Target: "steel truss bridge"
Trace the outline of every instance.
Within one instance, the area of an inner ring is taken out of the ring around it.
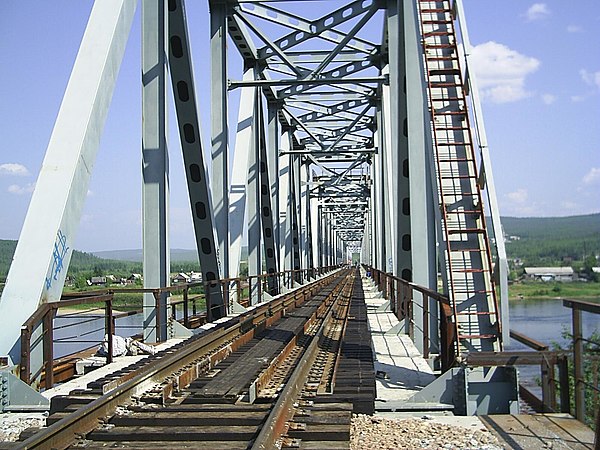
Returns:
[[[210,62],[193,60],[188,21],[183,0],[142,0],[142,88],[143,246],[144,288],[169,286],[167,111],[169,84],[172,88],[200,265],[211,299],[209,318],[215,321],[236,309],[234,290],[222,290],[223,283],[209,283],[239,276],[242,241],[247,228],[249,274],[273,274],[286,270],[312,269],[350,262],[356,253],[365,266],[435,291],[439,290],[450,299],[455,352],[500,351],[507,336],[507,265],[490,160],[474,71],[470,70],[470,46],[462,1],[384,0],[327,1],[245,0],[210,0]],[[95,2],[54,128],[0,303],[0,352],[18,365],[20,327],[40,305],[60,300],[96,154],[136,7],[137,0],[105,0]],[[168,296],[164,293],[156,310],[154,297],[147,293],[145,300],[144,337],[148,342],[166,339]],[[439,352],[440,343],[434,335],[423,344],[421,317],[415,313],[415,343],[430,355]],[[197,91],[192,64],[211,71],[210,101]],[[203,147],[199,109],[210,108],[210,148]],[[439,327],[435,300],[415,296],[414,303],[430,302],[429,330]],[[239,91],[238,123],[229,121],[231,91]],[[268,293],[274,296],[284,290],[275,276],[268,278]],[[258,284],[249,286],[255,299]]]

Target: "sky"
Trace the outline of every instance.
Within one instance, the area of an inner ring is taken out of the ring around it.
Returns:
[[[595,213],[600,211],[600,36],[597,32],[600,22],[597,0],[529,2],[522,0],[495,2],[480,0],[463,0],[473,51],[473,59],[483,101],[483,109],[501,215],[546,217]],[[0,53],[2,60],[0,85],[0,239],[18,239],[44,155],[93,2],[89,0],[55,0],[48,2],[29,0],[3,0],[0,4]],[[137,11],[95,164],[75,248],[90,251],[141,247],[141,158],[140,6]],[[208,1],[196,0],[186,2],[204,142],[208,142],[210,105]],[[172,248],[194,248],[191,216],[174,115],[170,114],[170,243]],[[239,71],[239,58],[232,48],[232,72]],[[233,124],[238,111],[232,108],[230,118]],[[234,92],[230,102],[237,104]]]

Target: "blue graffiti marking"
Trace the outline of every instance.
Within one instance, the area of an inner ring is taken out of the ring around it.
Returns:
[[[51,288],[53,281],[57,281],[58,277],[64,266],[64,259],[69,249],[70,248],[66,245],[67,241],[67,238],[60,229],[57,234],[57,238],[54,246],[52,267],[50,271],[50,278],[46,277],[45,280],[46,289],[48,290]]]

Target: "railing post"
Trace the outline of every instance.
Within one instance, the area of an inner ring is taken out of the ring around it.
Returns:
[[[184,304],[183,308],[184,320],[184,326],[189,328],[189,310],[188,312],[189,304],[189,300],[188,291],[189,287],[187,286],[186,285],[183,291],[183,298]]]
[[[545,358],[541,364],[541,373],[542,395],[543,412],[555,412],[556,408],[556,394],[555,381],[554,364],[548,362]]]
[[[31,380],[30,379],[30,351],[31,329],[24,325],[21,329],[21,350],[20,373],[20,379],[27,384],[30,384]]]
[[[582,328],[582,311],[574,306],[572,312],[573,334],[574,377],[575,393],[575,416],[579,421],[584,422],[585,418],[585,389],[583,377],[583,351]]]
[[[562,413],[570,413],[570,388],[569,384],[568,361],[568,357],[565,355],[559,357],[557,361],[558,365],[559,373],[560,397],[560,409]]]
[[[422,320],[423,326],[423,356],[425,359],[429,358],[429,315],[429,296],[424,294],[423,295],[423,322]]]
[[[152,293],[155,300],[154,304],[155,312],[155,330],[157,339],[156,340],[157,342],[161,342],[165,340],[165,337],[161,335],[162,323],[162,319],[160,300],[161,292],[156,290],[152,292]],[[166,315],[166,309],[165,312]]]
[[[114,324],[112,318],[113,314],[112,309],[112,299],[108,299],[105,303],[105,333],[107,337],[108,350],[107,357],[107,365],[113,361],[113,340],[114,330],[113,326]]]
[[[211,282],[207,282],[204,286],[205,303],[206,311],[207,322],[212,322],[213,318],[211,301],[210,294],[210,284],[212,281]]]
[[[54,310],[50,308],[43,317],[43,354],[45,370],[45,389],[51,389],[54,383],[53,366],[53,314]]]

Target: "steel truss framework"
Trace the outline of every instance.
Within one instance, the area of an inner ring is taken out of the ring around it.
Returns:
[[[144,287],[157,287],[169,284],[168,207],[168,156],[165,132],[167,64],[174,97],[197,246],[205,281],[236,276],[239,272],[244,227],[248,230],[249,274],[325,266],[348,261],[350,253],[360,253],[363,262],[426,287],[437,289],[437,271],[441,269],[447,294],[454,295],[446,273],[447,218],[440,214],[440,173],[436,166],[429,102],[432,74],[424,65],[423,33],[436,33],[438,22],[434,16],[423,28],[423,14],[463,12],[459,1],[453,10],[448,1],[395,0],[301,1],[210,0],[211,98],[211,141],[212,171],[210,177],[204,161],[191,54],[183,0],[142,0],[143,68]],[[3,332],[0,352],[18,359],[18,328],[41,301],[59,300],[96,150],[135,7],[135,0],[106,0],[95,4],[55,128],[0,305],[0,316],[9,316],[17,328]],[[492,216],[500,230],[486,142],[480,140],[481,189],[487,189]],[[155,314],[166,314],[166,297],[158,310],[145,316],[145,339],[158,340],[166,338],[166,329],[155,330]],[[227,314],[227,300],[217,286],[211,286],[211,320]],[[43,203],[47,201],[41,187],[63,196],[64,209],[53,211],[50,221]],[[231,91],[239,91],[238,123],[233,127],[228,121]],[[503,244],[497,248],[496,283],[503,278]],[[421,345],[422,316],[414,314],[415,343]],[[52,179],[51,163],[71,174],[59,180]],[[65,150],[66,132],[77,133],[82,137]],[[437,328],[436,305],[432,302],[429,329]],[[476,95],[476,83],[469,71],[465,82]],[[241,58],[241,73],[231,71],[233,58]],[[231,162],[229,129],[236,131]],[[282,289],[271,281],[268,291],[274,295]],[[462,39],[469,48],[464,21],[461,25]],[[26,307],[15,313],[14,302],[24,302]],[[30,224],[48,223],[42,233]],[[435,353],[439,344],[432,338],[429,351]],[[30,259],[36,259],[34,284]],[[102,43],[93,49],[85,47],[90,42]],[[481,116],[476,97],[474,115]],[[496,243],[502,242],[502,235],[495,233]],[[72,118],[84,118],[73,127]],[[74,104],[82,97],[84,106]]]

